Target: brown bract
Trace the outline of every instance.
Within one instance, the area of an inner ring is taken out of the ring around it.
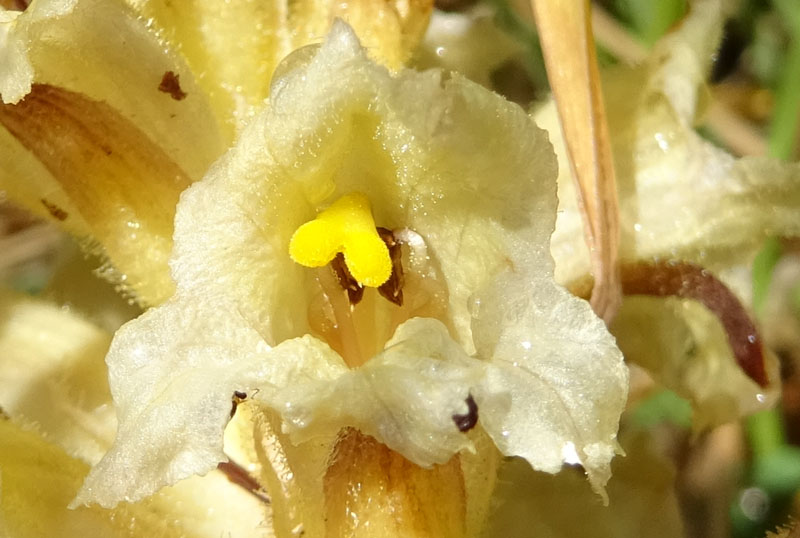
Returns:
[[[122,279],[135,291],[139,300],[146,304],[158,303],[171,295],[173,286],[166,265],[172,242],[172,217],[180,192],[191,183],[186,173],[157,145],[132,123],[106,104],[65,89],[45,84],[34,84],[30,93],[16,105],[0,104],[0,124],[42,163],[63,190],[88,226],[93,238],[103,245],[106,254],[116,263]],[[59,222],[67,219],[67,211],[42,198],[41,202]],[[161,268],[154,274],[153,267]]]
[[[349,427],[340,434],[324,479],[326,522],[327,536],[367,537],[372,538],[402,536],[413,536],[417,538],[462,538],[465,534],[466,494],[459,456],[455,455],[448,463],[425,469],[418,466],[371,437]]]

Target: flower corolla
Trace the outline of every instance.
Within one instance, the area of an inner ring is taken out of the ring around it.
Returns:
[[[350,27],[337,22],[323,45],[300,49],[287,59],[272,84],[269,105],[248,125],[233,148],[214,165],[204,179],[185,191],[178,206],[171,267],[177,293],[168,301],[124,326],[116,335],[106,361],[120,425],[113,447],[91,472],[75,503],[94,502],[109,506],[121,500],[136,500],[189,475],[206,473],[224,460],[223,431],[230,417],[232,394],[243,393],[278,412],[293,442],[334,438],[343,428],[356,427],[422,467],[444,462],[474,445],[457,418],[477,410],[478,423],[504,455],[524,457],[537,470],[557,472],[564,462],[582,464],[596,490],[602,492],[615,451],[618,422],[626,397],[627,371],[613,339],[586,303],[555,284],[548,240],[554,228],[556,160],[546,134],[517,106],[459,76],[438,71],[393,73],[369,60]],[[403,300],[398,305],[367,288],[356,305],[329,266],[310,268],[296,263],[288,253],[292,234],[335,202],[356,192],[366,198],[376,226],[389,230],[401,249]]]

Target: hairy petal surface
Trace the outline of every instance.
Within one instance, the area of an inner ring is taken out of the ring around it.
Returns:
[[[335,381],[321,380],[311,384],[293,384],[281,392],[279,406],[289,431],[295,432],[294,441],[302,441],[317,435],[334,435],[344,427],[352,426],[377,439],[415,463],[427,467],[434,463],[444,464],[458,451],[472,447],[471,441],[460,433],[453,419],[453,414],[466,412],[466,400],[471,388],[480,382],[484,373],[483,363],[468,357],[450,337],[442,323],[432,319],[414,318],[400,326],[387,344],[384,352],[372,358],[361,368],[347,371]]]
[[[555,160],[546,137],[518,107],[455,74],[447,78],[439,71],[391,73],[368,60],[350,29],[340,23],[321,49],[303,49],[288,59],[284,76],[275,82],[269,106],[243,134],[236,146],[213,167],[202,187],[185,192],[176,222],[176,251],[171,263],[178,288],[232,295],[243,316],[251,320],[271,344],[309,331],[307,302],[297,300],[298,289],[310,294],[315,283],[313,274],[287,257],[289,238],[300,225],[314,218],[318,209],[350,192],[363,192],[370,201],[376,224],[391,229],[408,228],[422,236],[433,263],[438,266],[449,296],[447,319],[440,320],[454,327],[457,339],[468,353],[472,352],[470,297],[509,264],[515,248],[530,250],[544,276],[551,263],[546,245],[553,226],[554,186],[547,180],[555,174]]]
[[[322,375],[337,369],[335,361],[326,361],[325,354],[339,358],[324,345],[311,338],[289,340],[274,349],[266,345],[256,331],[244,324],[233,308],[219,301],[214,307],[222,316],[218,319],[205,315],[202,303],[182,304],[175,298],[159,308],[150,310],[118,332],[108,356],[109,378],[120,424],[114,444],[100,463],[94,467],[74,504],[92,501],[111,507],[121,500],[136,500],[153,493],[163,486],[195,474],[205,474],[227,459],[223,451],[223,431],[230,417],[231,400],[235,391],[250,392],[257,387],[266,393],[273,390],[272,382],[282,387],[295,375]]]
[[[223,149],[223,142],[205,95],[195,83],[191,72],[180,57],[168,51],[135,15],[121,3],[92,0],[40,0],[21,13],[3,11],[0,26],[0,70],[4,77],[0,89],[3,103],[0,107],[0,186],[15,201],[62,226],[108,256],[115,269],[111,276],[144,305],[156,304],[170,297],[173,288],[165,262],[171,247],[173,214],[179,193],[202,174]],[[16,68],[14,62],[26,64],[26,69]]]
[[[321,42],[336,17],[341,18],[353,27],[375,60],[397,70],[410,57],[425,30],[434,3],[428,0],[374,2],[366,0],[344,2],[303,0],[291,2],[272,0],[261,2],[230,2],[219,0],[172,2],[168,0],[127,0],[131,5],[152,23],[166,41],[183,55],[193,71],[202,74],[199,83],[210,96],[221,123],[232,133],[231,127],[241,128],[254,114],[268,94],[273,73],[282,59],[294,50],[309,44]]]
[[[290,57],[272,88],[269,107],[250,123],[235,146],[213,166],[206,178],[183,193],[176,221],[175,247],[171,264],[178,291],[173,299],[125,326],[117,335],[108,358],[114,398],[119,408],[120,428],[115,446],[93,471],[79,500],[112,504],[122,498],[138,498],[187,475],[205,472],[223,458],[221,438],[234,390],[243,391],[278,411],[293,439],[331,439],[336,430],[354,425],[424,467],[472,445],[458,430],[452,415],[467,412],[466,399],[473,391],[486,429],[506,455],[523,454],[535,468],[555,473],[563,461],[584,464],[598,490],[602,488],[615,447],[614,438],[627,387],[627,373],[611,337],[586,304],[554,285],[548,243],[555,214],[555,160],[545,135],[520,108],[458,76],[434,71],[393,73],[369,60],[350,27],[338,22],[322,47],[302,49]],[[416,234],[447,298],[438,319],[410,319],[361,367],[349,371],[342,357],[315,337],[311,319],[321,307],[321,272],[295,264],[288,255],[291,234],[328,204],[355,191],[369,199],[376,225]],[[122,476],[136,477],[118,488],[108,486]]]
[[[4,411],[0,423],[0,534],[20,538],[46,536],[165,536],[217,537],[223,535],[270,536],[263,522],[265,517],[264,506],[217,471],[203,478],[197,477],[162,491],[143,503],[123,505],[112,511],[84,507],[68,511],[67,506],[88,471],[88,464],[96,463],[112,443],[116,421],[107,382],[103,356],[111,339],[109,334],[64,308],[41,300],[4,292],[0,297],[0,407]]]
[[[604,487],[610,476],[610,461],[618,450],[616,439],[619,417],[624,406],[627,393],[628,372],[612,337],[608,334],[602,321],[594,315],[585,302],[576,299],[554,284],[531,271],[522,269],[519,274],[509,272],[497,280],[490,289],[478,296],[480,304],[473,324],[479,355],[491,357],[485,381],[476,397],[481,409],[483,425],[502,453],[525,457],[535,469],[553,473],[559,470],[564,462],[583,466],[594,489],[604,496]],[[509,401],[496,400],[491,406],[483,403],[484,394],[510,394]],[[531,282],[535,282],[536,293],[531,293]]]

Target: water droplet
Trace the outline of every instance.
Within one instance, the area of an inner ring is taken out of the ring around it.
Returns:
[[[481,302],[480,298],[476,297],[469,301],[468,306],[468,310],[471,316],[477,320],[480,316],[480,312]]]
[[[655,138],[660,149],[665,152],[669,150],[669,143],[665,135],[659,132],[654,135],[654,139]]]
[[[760,488],[754,487],[745,489],[741,494],[739,500],[739,506],[743,514],[749,519],[753,521],[762,521],[769,510],[770,502],[768,495]]]

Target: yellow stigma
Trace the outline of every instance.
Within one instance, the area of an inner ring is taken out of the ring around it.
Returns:
[[[297,263],[307,267],[320,267],[330,263],[339,252],[343,253],[346,265],[353,277],[363,286],[378,287],[389,279],[392,269],[392,264],[388,248],[378,234],[371,212],[369,201],[364,194],[356,192],[343,196],[326,209],[319,213],[315,219],[300,226],[292,236],[289,246],[290,257]]]

